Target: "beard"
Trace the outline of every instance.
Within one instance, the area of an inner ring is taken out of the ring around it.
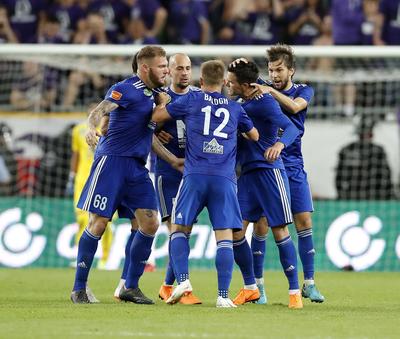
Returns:
[[[164,81],[160,80],[155,74],[151,68],[149,70],[149,79],[155,86],[156,87],[160,87],[165,86],[165,78]]]
[[[187,83],[177,83],[176,86],[182,90],[187,89],[185,88],[189,87],[189,83],[185,84]]]

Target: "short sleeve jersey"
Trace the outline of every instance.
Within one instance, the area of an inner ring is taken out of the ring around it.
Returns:
[[[169,143],[164,145],[170,152],[179,158],[185,158],[186,136],[186,129],[184,121],[180,119],[177,120],[169,120],[164,123],[162,127],[162,130],[170,134],[173,138]],[[160,174],[172,176],[181,176],[182,174],[176,170],[172,168],[170,164],[163,160],[157,157],[156,164],[156,170],[157,174]],[[171,102],[174,102],[180,98],[188,94],[192,91],[201,91],[196,87],[190,86],[188,92],[181,94],[176,93],[169,87],[164,91],[171,96]]]
[[[282,111],[287,115],[297,128],[300,133],[292,144],[284,148],[281,155],[285,166],[302,165],[303,163],[303,159],[301,147],[302,145],[301,139],[304,134],[305,128],[304,124],[306,119],[308,104],[305,109],[295,114],[288,113],[282,106]],[[309,104],[314,94],[314,91],[312,87],[305,84],[298,84],[294,83],[290,89],[286,91],[281,91],[281,93],[293,99],[300,97],[304,99]]]
[[[241,105],[252,120],[260,135],[258,142],[252,142],[241,137],[238,146],[238,162],[241,164],[243,173],[259,168],[284,168],[281,157],[272,163],[266,161],[264,157],[264,153],[266,149],[274,145],[278,140],[278,132],[280,128],[286,131],[285,139],[280,141],[285,142],[285,146],[289,145],[299,133],[288,117],[284,115],[277,101],[269,94],[265,94],[245,102]]]
[[[246,132],[253,128],[253,124],[239,103],[228,99],[222,94],[215,92],[191,91],[189,94],[182,97],[174,102],[167,105],[167,111],[175,120],[183,119],[186,126],[186,146],[184,176],[191,174],[201,174],[222,176],[234,181],[236,177],[235,173],[235,169],[237,145],[237,131]]]
[[[110,113],[109,127],[106,135],[100,139],[96,152],[96,156],[109,155],[132,157],[138,158],[145,164],[146,160],[151,148],[153,131],[154,131],[155,124],[151,122],[151,117],[154,104],[154,100],[153,91],[147,87],[137,75],[122,81],[112,86],[108,91],[105,97],[105,100],[118,104],[118,107]]]

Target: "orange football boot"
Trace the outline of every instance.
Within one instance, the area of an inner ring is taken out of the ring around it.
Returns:
[[[189,305],[202,304],[201,300],[191,292],[186,292],[181,298],[179,302],[179,303]]]
[[[162,300],[166,301],[171,295],[173,290],[173,286],[171,285],[164,285],[164,284],[160,287],[159,294],[159,298]]]
[[[294,294],[290,294],[289,297],[289,303],[288,307],[292,309],[301,309],[303,308],[303,304],[301,294],[299,291],[298,293]]]
[[[260,297],[260,293],[258,289],[253,290],[242,288],[241,288],[239,292],[233,301],[234,304],[237,305],[242,305],[248,302],[252,302],[257,301]]]

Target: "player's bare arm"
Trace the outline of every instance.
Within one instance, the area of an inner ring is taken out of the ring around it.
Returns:
[[[177,157],[164,147],[160,140],[155,136],[153,134],[152,149],[155,153],[156,153],[158,157],[167,162],[175,169],[181,172],[183,172],[184,159],[180,158]]]
[[[295,114],[305,109],[308,104],[306,100],[300,97],[293,99],[289,97],[270,86],[255,83],[250,84],[258,90],[257,94],[261,94],[270,93],[279,103],[284,109],[292,114]]]
[[[251,130],[243,134],[247,137],[247,138],[253,141],[258,141],[259,137],[259,135],[258,131],[254,126]]]
[[[283,143],[278,141],[271,147],[267,148],[265,152],[264,151],[264,156],[267,161],[272,163],[278,159],[281,153],[285,146]]]
[[[101,118],[109,113],[118,107],[118,105],[112,102],[105,100],[103,100],[100,104],[95,107],[90,113],[88,119],[88,129],[85,136],[87,144],[94,149],[98,142],[98,137],[99,135],[96,128],[99,124]]]

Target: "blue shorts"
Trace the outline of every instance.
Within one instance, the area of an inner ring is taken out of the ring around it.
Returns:
[[[243,219],[252,222],[256,222],[263,216],[265,216],[270,227],[286,225],[293,222],[290,205],[290,194],[288,181],[285,170],[281,169],[266,168],[262,168],[241,175],[238,181],[238,198]]]
[[[297,166],[290,166],[286,167],[286,170],[289,182],[291,199],[291,203],[292,213],[295,214],[305,212],[312,212],[314,211],[311,193],[307,178],[307,174],[304,170],[303,165]]]
[[[242,229],[242,220],[236,192],[237,186],[233,181],[221,176],[191,174],[184,177],[179,188],[172,212],[172,223],[180,225],[192,225],[195,221],[199,213],[206,207],[208,211],[210,220],[214,230],[231,229],[238,230]]]
[[[162,174],[160,175],[156,174],[155,182],[156,190],[158,201],[158,205],[161,216],[162,221],[164,222],[169,219],[171,215],[173,203],[175,199],[182,177],[176,176],[170,176]]]
[[[146,209],[157,210],[157,203],[154,188],[151,179],[149,178],[148,171],[138,159],[132,157],[108,156],[97,157],[92,166],[91,171],[80,197],[77,207],[83,210],[91,212],[103,217],[111,218],[117,210],[120,218],[124,218],[133,219],[135,210],[139,208]]]

